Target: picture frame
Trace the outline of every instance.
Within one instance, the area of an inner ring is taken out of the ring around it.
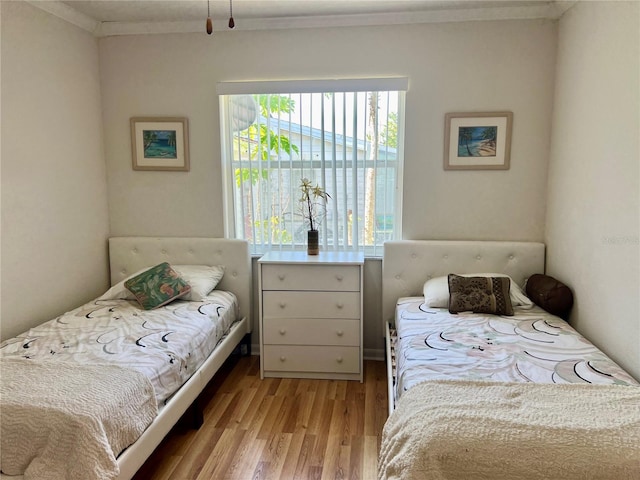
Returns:
[[[132,144],[132,164],[133,170],[152,171],[189,171],[188,122],[186,117],[132,117],[130,121]]]
[[[444,163],[444,170],[508,170],[510,166],[511,135],[513,116],[513,112],[469,112],[465,113],[446,113],[445,118]]]

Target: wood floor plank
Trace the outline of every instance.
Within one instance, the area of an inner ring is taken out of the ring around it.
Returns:
[[[321,466],[310,466],[309,469],[308,479],[311,480],[320,480],[322,479],[322,475],[323,467]]]
[[[332,480],[336,478],[336,473],[339,467],[339,463],[341,440],[338,436],[332,435],[327,436],[326,449],[326,454],[324,455],[323,462],[322,480]]]
[[[272,433],[279,433],[279,431],[274,428],[278,419],[281,418],[281,412],[282,406],[286,399],[285,397],[274,396],[271,405],[263,422],[262,426],[257,434],[257,438],[261,438],[268,439]]]
[[[280,473],[281,477],[279,478],[287,479],[291,479],[295,478],[298,459],[301,455],[305,437],[305,433],[295,433],[291,435],[291,440],[284,462],[283,467]]]
[[[316,443],[312,452],[311,461],[311,466],[321,466],[324,464],[325,456],[329,439],[329,434],[333,410],[333,406],[336,400],[329,399],[325,399],[324,402],[317,402],[321,404],[318,409],[321,421],[320,424],[315,432],[316,436]]]
[[[260,460],[262,453],[267,441],[262,439],[256,439],[252,440],[246,440],[239,451],[238,454],[230,465],[225,478],[229,478],[229,480],[246,480],[252,477],[252,474],[255,470]]]
[[[204,411],[204,423],[199,430],[190,430],[183,421],[171,431],[135,476],[133,480],[262,480],[314,480],[331,479],[374,480],[377,475],[377,457],[383,424],[387,416],[386,368],[383,362],[365,361],[364,383],[339,380],[283,379],[271,378],[260,380],[258,356],[235,358],[228,361],[205,389],[199,399]]]
[[[290,405],[288,405],[287,409],[284,413],[284,422],[282,426],[282,431],[286,433],[296,433],[296,426],[298,423],[298,417],[300,416],[301,400],[301,395],[296,395],[294,390],[292,400]]]
[[[232,402],[234,394],[230,393],[222,393],[215,396],[213,400],[204,410],[204,415],[207,419],[207,425],[216,425],[220,421]]]
[[[298,480],[309,478],[307,473],[310,466],[309,462],[315,443],[316,439],[315,435],[305,434],[296,463],[294,472],[293,479]]]
[[[339,437],[341,446],[349,443],[350,436],[347,430],[349,421],[348,422],[349,410],[346,401],[336,400],[333,405],[333,410],[331,416],[331,421],[329,427],[329,435],[332,437]]]
[[[364,450],[364,435],[354,435],[351,440],[350,462],[349,467],[348,479],[353,480],[368,480],[363,475],[364,459],[365,461]]]
[[[225,408],[219,416],[215,427],[225,429],[233,417],[234,413],[238,407],[239,404],[245,394],[240,391],[235,392],[227,394],[230,398]]]
[[[269,388],[269,382],[262,382],[257,388],[245,415],[240,421],[239,428],[246,430],[252,428],[257,431],[261,426],[265,416],[270,406],[270,401],[274,397],[266,395]]]
[[[268,468],[269,466],[267,462],[260,461],[256,467],[251,477],[252,480],[262,480],[266,479],[266,473],[268,472]]]
[[[375,423],[376,415],[376,378],[373,369],[368,369],[365,373],[365,394],[364,407],[365,429],[365,435],[373,435],[376,431],[376,421]]]
[[[245,420],[241,421],[240,428],[246,429],[250,435],[251,438],[259,438],[258,433],[260,432],[275,399],[273,396],[265,396],[262,400],[256,410],[254,410],[252,415],[247,415],[248,422],[245,426]]]
[[[176,466],[182,461],[182,456],[168,456],[161,459],[161,464],[155,473],[149,476],[148,475],[148,480],[169,480],[173,478],[176,478],[174,474]]]
[[[215,445],[205,463],[196,478],[199,480],[221,479],[225,477],[227,470],[233,459],[239,447],[246,432],[237,430],[224,429],[222,434],[219,438],[219,440]]]
[[[297,415],[296,398],[286,395],[284,399],[275,420],[270,427],[272,432],[292,433],[293,427],[295,424],[295,417],[293,422],[288,421],[291,415]]]
[[[337,381],[336,384],[336,388],[335,399],[340,400],[345,400],[346,398],[346,394],[349,382],[350,383],[352,382],[348,381]]]
[[[338,463],[336,467],[336,474],[334,478],[340,480],[347,479],[350,470],[350,466],[352,459],[351,453],[352,447],[350,441],[349,445],[341,445],[340,448],[338,460]]]
[[[366,480],[371,479],[377,479],[377,456],[379,449],[378,440],[378,436],[368,435],[364,437],[364,447],[363,454],[365,459],[364,462],[363,474],[362,478]]]
[[[306,392],[299,394],[300,398],[300,404],[298,414],[296,419],[295,430],[293,430],[297,433],[307,433],[312,412],[313,404],[315,396],[314,392],[310,391],[306,391]]]
[[[265,478],[269,480],[279,480],[290,444],[292,439],[293,434],[283,433],[279,433],[271,436],[271,441],[267,443],[263,452],[262,459],[269,465]]]
[[[330,424],[330,421],[333,409],[334,400],[323,396],[320,389],[315,395],[312,413],[309,423],[309,431],[317,435],[327,435]]]
[[[198,432],[198,440],[193,443],[193,448],[189,450],[180,463],[176,466],[173,474],[175,478],[184,479],[196,479],[202,468],[205,464],[211,454],[211,446],[217,444],[219,439],[222,435],[223,431],[222,429],[211,428],[211,426],[203,426]]]
[[[296,394],[301,394],[309,392],[315,392],[317,389],[318,381],[311,379],[300,379],[296,392]]]
[[[281,380],[279,387],[275,394],[277,396],[284,396],[288,397],[291,396],[295,396],[296,391],[299,385],[300,379],[285,378]]]

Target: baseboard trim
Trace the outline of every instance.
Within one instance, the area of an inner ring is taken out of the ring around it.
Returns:
[[[383,349],[369,349],[365,348],[363,354],[365,360],[384,361],[385,361],[385,350]]]
[[[363,354],[364,360],[385,361],[385,349],[371,349],[365,348]],[[251,351],[252,355],[260,355],[260,344],[251,344]]]

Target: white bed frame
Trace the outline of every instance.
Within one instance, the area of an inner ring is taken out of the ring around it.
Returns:
[[[247,241],[214,238],[142,237],[114,237],[109,240],[111,283],[113,285],[144,267],[150,267],[165,261],[179,265],[225,265],[225,273],[217,289],[231,291],[237,296],[242,320],[234,325],[229,333],[188,381],[173,395],[141,437],[117,458],[120,469],[119,480],[130,479],[144,463],[170,430],[194,401],[245,335],[251,332],[251,287],[252,283],[251,264]]]
[[[404,240],[385,242],[384,246],[382,272],[382,308],[383,330],[386,336],[387,374],[388,378],[389,414],[394,410],[394,399],[389,326],[395,324],[395,309],[397,300],[402,297],[414,297],[423,296],[423,285],[428,279],[455,273],[500,273],[507,274],[522,286],[527,278],[535,273],[544,273],[545,263],[545,244],[529,242],[473,241]]]
[[[230,332],[219,344],[203,364],[167,402],[158,415],[137,441],[123,452],[117,459],[120,470],[117,480],[127,480],[132,478],[172,428],[192,404],[217,371],[246,335],[251,333],[252,280],[251,263],[247,241],[216,238],[150,237],[114,237],[109,239],[111,286],[143,268],[153,266],[165,261],[178,265],[225,265],[225,273],[223,278],[216,288],[233,292],[238,298],[240,321],[233,325]],[[0,473],[1,480],[22,480],[23,476],[8,476]]]

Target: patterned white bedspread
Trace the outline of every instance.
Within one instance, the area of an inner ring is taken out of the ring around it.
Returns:
[[[396,326],[398,338],[396,346],[396,398],[415,385],[426,380],[486,380],[502,382],[566,383],[639,385],[633,378],[563,320],[537,307],[527,310],[514,307],[515,315],[511,317],[469,313],[451,314],[445,309],[424,307],[423,297],[400,298],[396,310]]]
[[[0,344],[0,356],[7,358],[18,357],[50,362],[75,362],[87,365],[110,364],[137,370],[149,378],[154,388],[157,401],[159,405],[180,387],[201,365],[237,319],[238,309],[236,297],[232,293],[214,290],[204,302],[175,301],[159,309],[147,311],[141,309],[135,300],[95,300]]]
[[[0,471],[12,476],[24,474],[24,480],[55,480],[66,479],[103,480],[115,478],[119,472],[116,455],[136,441],[156,417],[158,408],[151,382],[142,373],[126,368],[110,365],[85,365],[74,363],[37,361],[14,357],[0,357],[1,380],[0,385]]]

